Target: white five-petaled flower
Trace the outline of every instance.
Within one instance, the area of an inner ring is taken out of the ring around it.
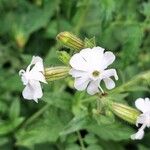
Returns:
[[[77,90],[82,91],[86,89],[87,89],[87,92],[91,95],[93,95],[97,93],[101,90],[103,93],[103,91],[100,85],[100,82],[103,80],[107,88],[107,89],[111,89],[115,87],[115,83],[110,77],[114,76],[117,81],[118,79],[118,77],[115,69],[106,69],[109,65],[113,63],[115,59],[115,55],[112,52],[108,51],[104,53],[104,49],[100,47],[96,47],[92,48],[87,48],[83,49],[78,53],[74,54],[70,60],[70,64],[72,68],[69,73],[75,78],[74,86]]]
[[[131,134],[131,139],[135,140],[138,139],[136,140],[140,139],[139,140],[143,138],[144,134],[144,130],[147,126],[149,129],[150,125],[150,99],[148,98],[142,99],[144,98],[138,98],[135,102],[135,106],[142,112],[144,112],[137,118],[136,125],[137,127],[139,124],[143,124],[142,125],[138,130],[138,132],[132,135]]]
[[[42,58],[41,58],[37,56],[33,56],[32,59],[31,63],[29,65],[26,69],[27,70],[20,70],[19,73],[20,77],[21,75],[21,79],[24,85],[26,86],[23,91],[22,94],[24,98],[30,100],[35,100],[33,101],[38,102],[38,99],[42,97],[43,95],[43,94],[40,82],[47,83],[43,74],[44,73],[44,69],[43,62]]]

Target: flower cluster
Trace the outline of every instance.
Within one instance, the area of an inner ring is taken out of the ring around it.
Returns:
[[[103,91],[102,87],[100,85],[101,81],[103,80],[107,88],[107,89],[111,89],[115,87],[115,82],[109,77],[113,77],[117,80],[118,80],[118,76],[116,70],[114,69],[107,69],[108,66],[113,63],[115,59],[115,55],[111,52],[110,51],[104,52],[104,49],[100,47],[93,47],[95,48],[90,48],[82,49],[80,52],[73,55],[70,60],[70,64],[72,68],[70,69],[69,74],[72,75],[75,79],[74,86],[77,90],[82,91],[86,89],[88,94],[92,95]],[[33,56],[31,63],[29,65],[26,70],[20,70],[19,74],[21,77],[23,84],[26,86],[22,93],[24,98],[29,100],[33,99],[34,101],[38,102],[38,99],[42,97],[43,93],[41,87],[40,82],[47,83],[44,74],[44,70],[43,61],[40,57],[36,56],[37,57]]]
[[[38,99],[42,98],[43,94],[42,90],[41,83],[47,83],[47,81],[51,81],[63,78],[70,74],[75,79],[74,86],[78,91],[82,91],[86,90],[88,94],[93,95],[99,93],[104,93],[102,81],[108,90],[115,88],[115,83],[113,79],[118,80],[118,77],[116,69],[108,68],[115,60],[115,55],[110,51],[106,51],[101,47],[90,46],[90,48],[84,48],[84,42],[74,36],[71,36],[69,32],[65,32],[61,34],[56,38],[63,40],[62,41],[68,48],[68,46],[79,51],[72,56],[63,52],[61,58],[66,64],[68,62],[69,66],[61,66],[48,68],[44,68],[43,61],[39,56],[33,56],[32,60],[28,67],[24,70],[19,70],[19,74],[23,83],[25,87],[22,93],[24,99],[31,100],[38,102]],[[144,135],[144,130],[146,127],[150,127],[150,98],[141,99],[143,98],[138,98],[135,102],[136,109],[126,105],[118,103],[111,103],[113,113],[119,117],[131,123],[135,123],[136,121],[136,126],[142,124],[137,133],[131,135],[131,139],[142,139]],[[141,110],[142,114],[139,114]],[[140,111],[136,110],[139,109]],[[65,62],[64,60],[65,57]]]

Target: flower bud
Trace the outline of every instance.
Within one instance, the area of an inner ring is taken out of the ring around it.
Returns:
[[[23,32],[18,32],[17,34],[16,32],[15,39],[17,44],[19,48],[23,48],[25,45],[27,41],[27,39]]]
[[[58,56],[58,59],[65,64],[68,65],[71,57],[70,56],[66,51],[59,51],[57,52]]]
[[[84,42],[73,34],[69,32],[62,32],[57,35],[57,40],[59,41],[65,46],[71,49],[77,50],[78,51],[84,48]]]
[[[63,78],[67,76],[70,69],[69,67],[61,66],[57,67],[53,67],[47,68],[45,70],[45,74],[44,74],[47,81],[52,81],[57,80]]]
[[[122,119],[132,124],[135,124],[138,116],[140,115],[140,112],[137,110],[133,108],[120,103],[112,103],[112,110],[114,113],[116,115]]]

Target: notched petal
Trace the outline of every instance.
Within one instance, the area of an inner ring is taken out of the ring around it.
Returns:
[[[108,51],[104,53],[103,58],[103,62],[104,68],[106,68],[111,64],[114,62],[115,58],[115,56],[112,52]]]
[[[31,65],[33,65],[39,62],[39,63],[43,63],[43,59],[41,57],[37,56],[33,56],[31,61]]]
[[[105,84],[107,88],[108,90],[109,88],[109,90],[114,88],[115,86],[115,82],[110,78],[105,78],[103,79]]]
[[[144,99],[143,98],[139,98],[135,101],[135,105],[138,109],[144,113],[145,112],[150,111],[150,108],[146,106],[148,105],[146,104]]]
[[[97,93],[99,93],[99,87],[98,89],[99,85],[99,82],[101,81],[91,81],[88,86],[87,89],[87,93],[91,95],[93,95]]]
[[[77,90],[82,91],[86,89],[88,84],[89,84],[90,80],[86,78],[81,78],[83,77],[79,78],[75,78],[74,86]]]
[[[73,68],[77,70],[86,71],[88,70],[88,64],[86,60],[79,54],[81,53],[76,53],[78,54],[73,55],[71,59],[70,60],[70,64],[72,67]]]
[[[116,80],[118,80],[118,76],[116,70],[117,69],[109,69],[105,70],[102,74],[102,78],[108,78],[113,76]]]

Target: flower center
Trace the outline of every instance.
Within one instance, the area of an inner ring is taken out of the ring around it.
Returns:
[[[92,74],[94,77],[98,77],[100,74],[100,72],[96,70],[92,72]]]

